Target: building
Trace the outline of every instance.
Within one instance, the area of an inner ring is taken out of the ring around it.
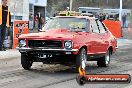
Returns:
[[[32,24],[33,27],[34,19],[34,15],[38,13],[36,12],[40,12],[42,16],[46,17],[45,16],[46,8],[47,4],[47,0],[8,0],[9,10],[10,8],[11,14],[11,19],[13,20],[11,20],[13,23],[14,19],[19,20],[29,21],[29,25],[31,22],[30,28]],[[0,1],[1,3],[1,0]]]
[[[102,13],[109,14],[119,14],[120,9],[105,9],[93,7],[79,7],[79,12],[83,13],[87,13],[98,14]],[[130,14],[131,12],[131,10],[127,9],[123,9],[122,11],[122,15],[123,13]]]
[[[79,12],[82,13],[90,13],[94,15],[98,15],[96,14],[100,15],[98,14],[102,13],[106,15],[112,16],[113,18],[114,14],[117,18],[118,20],[119,18],[120,9],[105,9],[101,8],[89,7],[79,7]],[[126,26],[127,24],[127,27],[130,22],[131,10],[129,9],[122,9],[122,15],[126,14],[127,15],[126,20]]]
[[[29,28],[32,29],[34,25],[34,18],[36,14],[37,16],[38,12],[40,12],[42,17],[46,17],[45,13],[46,15],[46,12],[47,0],[29,0],[29,25],[30,23]]]
[[[8,0],[9,10],[10,8],[11,14],[11,18],[13,20],[11,20],[13,23],[14,19],[18,20],[23,20],[28,21],[29,19],[29,1],[27,0]],[[1,0],[0,1],[1,3]],[[14,18],[14,17],[15,17],[16,18]]]
[[[29,6],[30,12],[34,13],[32,14],[38,14],[36,13],[40,12],[42,16],[45,16],[45,11],[47,4],[47,0],[29,0]]]

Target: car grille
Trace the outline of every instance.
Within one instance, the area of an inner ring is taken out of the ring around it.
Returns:
[[[28,43],[29,48],[38,48],[36,47],[43,48],[62,48],[62,42],[61,41],[57,41],[47,40],[29,40]]]

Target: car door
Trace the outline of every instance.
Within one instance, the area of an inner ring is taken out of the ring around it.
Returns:
[[[106,29],[103,24],[103,23],[98,20],[97,22],[99,29],[99,33],[100,33],[99,37],[101,38],[100,45],[100,50],[103,54],[104,51],[105,53],[109,45],[108,39],[109,41],[109,36]]]
[[[90,25],[91,29],[90,27],[90,33],[89,37],[90,41],[90,48],[89,46],[90,50],[90,53],[93,54],[97,54],[101,52],[100,47],[101,49],[100,44],[101,38],[100,37],[99,28],[97,24],[97,21],[93,19],[90,21]]]

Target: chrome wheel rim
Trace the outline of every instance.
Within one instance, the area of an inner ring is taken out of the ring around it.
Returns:
[[[111,54],[107,53],[105,60],[106,65],[108,65],[110,61],[110,55]]]
[[[81,60],[81,65],[84,70],[86,67],[86,52],[84,50],[81,57],[82,62]]]

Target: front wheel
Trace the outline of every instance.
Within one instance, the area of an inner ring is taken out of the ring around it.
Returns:
[[[100,67],[105,67],[109,66],[110,62],[111,57],[110,59],[111,55],[110,57],[111,54],[109,50],[108,50],[106,54],[105,53],[105,57],[104,55],[103,57],[98,59],[97,61],[97,65]]]
[[[77,55],[76,60],[76,66],[77,70],[80,66],[85,70],[86,68],[87,56],[87,54],[86,49],[82,48]]]
[[[31,68],[33,61],[29,59],[27,55],[23,54],[21,54],[21,63],[22,67],[26,70],[29,70]]]

